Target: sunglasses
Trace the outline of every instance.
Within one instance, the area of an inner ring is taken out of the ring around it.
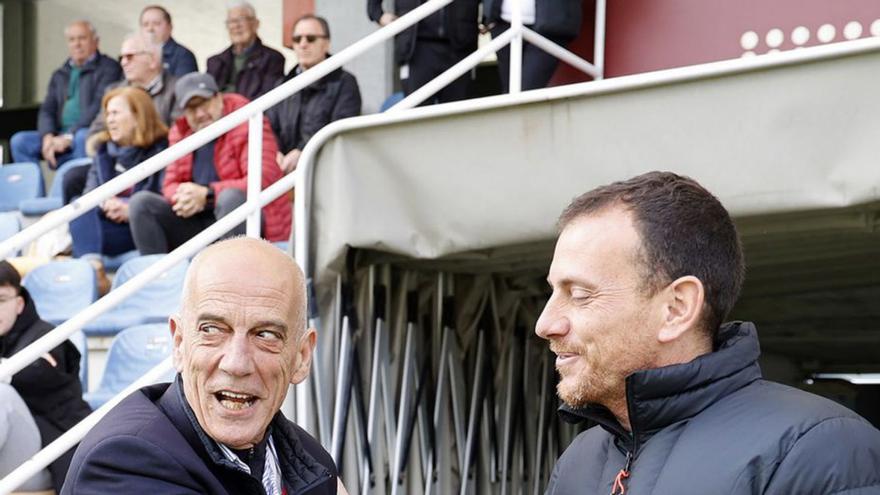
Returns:
[[[316,40],[321,39],[328,38],[324,35],[319,35],[310,34],[306,35],[296,35],[292,36],[292,40],[294,44],[298,44],[304,39],[310,44],[315,42]]]

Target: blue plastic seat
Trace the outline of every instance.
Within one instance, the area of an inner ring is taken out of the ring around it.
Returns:
[[[19,208],[22,214],[28,216],[40,216],[53,210],[63,207],[62,189],[64,175],[73,168],[85,166],[90,166],[92,162],[91,158],[86,157],[70,160],[62,164],[55,173],[54,178],[49,193],[46,197],[31,198],[20,201]]]
[[[22,200],[40,197],[45,193],[40,169],[37,164],[28,162],[4,164],[0,169],[0,211],[14,211],[19,209],[19,204]]]
[[[386,111],[404,99],[405,93],[401,91],[390,94],[382,104],[379,111],[381,113]]]
[[[84,398],[90,405],[95,410],[172,354],[172,337],[167,324],[150,324],[127,328],[119,333],[114,339],[109,350],[103,375],[98,389],[93,392],[84,394]],[[172,371],[164,378],[170,381],[175,373]]]
[[[17,213],[13,212],[0,212],[0,242],[1,242],[11,237],[20,231],[20,220]]]
[[[132,259],[139,257],[140,253],[136,250],[132,250],[115,256],[102,255],[101,257],[104,268],[110,272],[116,272],[123,264]]]
[[[34,301],[38,312],[42,319],[57,325],[67,320],[95,301],[98,297],[98,293],[95,270],[88,261],[77,259],[54,261],[35,268],[29,272],[23,281],[23,286],[27,289]]]
[[[88,391],[88,348],[87,339],[85,335],[82,331],[78,331],[69,337],[69,339],[75,346],[81,354],[80,365],[80,372],[79,374],[83,392]]]
[[[114,335],[126,328],[142,324],[167,322],[170,315],[177,311],[179,304],[188,262],[182,262],[155,279],[113,308],[85,326],[82,330],[89,336],[103,336]],[[117,271],[111,288],[111,292],[166,255],[158,254],[138,257],[125,262]]]

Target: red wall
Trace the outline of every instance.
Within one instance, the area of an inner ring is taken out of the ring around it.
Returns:
[[[289,48],[292,48],[291,36],[294,23],[303,15],[315,12],[314,0],[283,0],[283,45]]]

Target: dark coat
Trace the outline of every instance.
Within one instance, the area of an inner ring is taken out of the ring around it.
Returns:
[[[173,38],[169,38],[165,43],[162,48],[163,66],[166,71],[175,77],[179,77],[188,73],[198,71],[198,68],[195,56],[190,50],[176,42]],[[173,85],[171,89],[173,91]]]
[[[453,50],[462,53],[474,52],[477,48],[479,27],[478,10],[479,0],[456,0],[437,13],[433,14],[415,26],[405,30],[395,37],[395,60],[401,64],[408,63],[414,52],[417,39],[425,35],[433,38],[437,34],[433,28],[429,34],[425,32],[426,25],[435,26],[439,25],[442,30],[443,38],[448,39]],[[393,13],[398,16],[402,16],[425,2],[421,0],[395,0]],[[382,5],[382,0],[368,0],[367,8],[369,17],[373,22],[378,22],[383,12]]]
[[[263,494],[264,490],[259,481],[224,457],[218,446],[200,427],[185,399],[178,379],[174,384],[164,383],[143,388],[125,399],[95,426],[83,440],[74,457],[62,494],[90,495],[123,494],[193,494],[232,495]],[[311,495],[336,494],[337,472],[333,460],[314,438],[278,413],[270,425],[288,495]]]
[[[113,82],[123,79],[122,67],[116,61],[98,52],[95,57],[84,64],[80,77],[79,101],[81,114],[79,120],[70,131],[74,132],[80,128],[88,128],[100,110],[101,99],[108,85]],[[42,137],[47,134],[58,134],[61,129],[61,120],[64,103],[66,101],[71,69],[69,61],[53,73],[50,79],[47,94],[39,109],[38,118],[38,131]]]
[[[549,37],[575,39],[580,33],[582,18],[582,0],[535,0],[535,23],[529,27],[538,33]],[[500,22],[505,22],[500,18],[502,0],[483,0],[483,10],[486,24]]]
[[[268,110],[267,116],[278,141],[280,151],[285,154],[294,149],[302,150],[308,140],[320,129],[331,122],[344,118],[361,115],[361,98],[356,78],[351,74],[341,69],[337,69],[318,81],[282,101]],[[295,77],[297,68],[295,67],[284,79],[278,82],[277,86]]]
[[[11,383],[27,405],[39,429],[43,447],[47,445],[91,413],[90,407],[82,398],[82,388],[79,380],[80,354],[74,344],[67,340],[49,352],[56,363],[55,367],[45,358],[38,359],[14,375]],[[21,288],[21,294],[25,301],[25,307],[8,333],[0,337],[0,356],[8,358],[48,333],[54,328],[51,324],[40,319],[32,299],[25,288]],[[69,454],[58,459],[49,466],[55,488],[59,488],[64,479],[70,459]]]
[[[165,138],[161,138],[148,148],[139,148],[134,155],[121,157],[118,160],[108,153],[108,143],[103,143],[99,148],[88,171],[86,183],[83,194],[87,193],[124,172],[116,171],[117,160],[126,171],[167,148],[169,141]],[[162,188],[163,169],[142,180],[127,190],[116,195],[120,197],[130,196],[135,192],[146,190],[161,194]]]
[[[256,38],[254,44],[237,80],[235,93],[240,94],[252,100],[268,92],[283,75],[285,61],[283,55],[279,52],[262,44],[260,38]],[[207,62],[207,73],[212,75],[221,91],[232,79],[234,75],[234,54],[232,45],[222,52],[209,58]]]
[[[718,349],[688,363],[635,372],[626,379],[626,390],[632,433],[625,431],[607,409],[592,405],[579,410],[562,408],[559,415],[570,421],[589,419],[600,424],[580,434],[559,458],[546,491],[550,495],[611,493],[612,483],[631,453],[630,477],[624,480],[626,493],[641,494],[841,494],[880,494],[880,432],[855,413],[827,399],[762,379],[757,360],[760,354],[755,326],[750,323],[731,323],[720,328]]]

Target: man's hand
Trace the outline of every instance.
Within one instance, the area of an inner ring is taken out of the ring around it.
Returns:
[[[302,152],[298,149],[293,149],[285,155],[282,155],[279,151],[279,166],[282,170],[285,175],[293,172],[296,168]]]
[[[172,198],[172,209],[179,217],[188,218],[204,210],[207,202],[207,195],[210,187],[190,182],[179,184],[179,186]]]
[[[47,134],[42,138],[41,150],[44,157],[53,169],[57,167],[57,162],[56,155],[67,151],[72,145],[72,137],[66,135],[56,136],[51,134]]]
[[[128,222],[129,218],[128,211],[128,203],[114,196],[104,201],[101,205],[102,210],[107,218],[116,223],[123,223]]]
[[[384,27],[394,21],[398,18],[398,16],[392,13],[391,13],[385,12],[387,13],[383,13],[378,22],[380,26]]]

